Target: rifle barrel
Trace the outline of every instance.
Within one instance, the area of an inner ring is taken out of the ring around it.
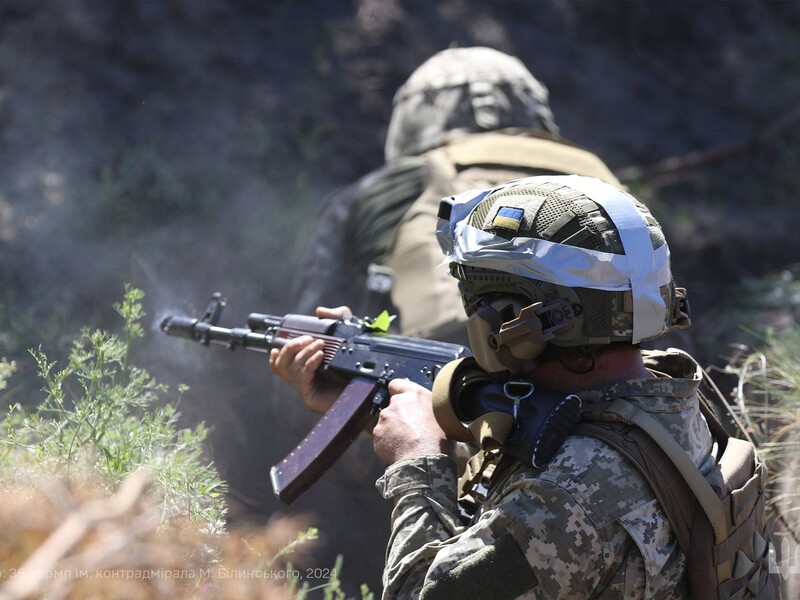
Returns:
[[[273,346],[273,336],[262,331],[253,331],[248,328],[235,328],[231,329],[216,326],[188,316],[166,316],[161,322],[160,327],[167,335],[189,339],[207,345],[211,343],[228,347],[234,350],[238,345],[249,350],[261,352],[268,352]]]

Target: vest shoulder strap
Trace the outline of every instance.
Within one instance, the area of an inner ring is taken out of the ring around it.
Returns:
[[[461,168],[477,165],[499,166],[566,173],[574,173],[586,176],[595,177],[613,185],[620,186],[619,180],[597,156],[587,150],[571,144],[538,137],[517,136],[494,133],[481,133],[460,138],[451,145],[445,146],[444,150],[454,165]]]
[[[572,434],[589,436],[600,440],[617,450],[633,464],[648,483],[667,517],[682,551],[688,556],[691,545],[691,529],[693,524],[695,499],[694,494],[673,463],[653,440],[636,426],[620,422],[598,422],[582,421],[573,428]]]

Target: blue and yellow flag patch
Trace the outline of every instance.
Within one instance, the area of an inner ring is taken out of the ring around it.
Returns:
[[[524,210],[519,208],[507,207],[500,207],[493,220],[492,221],[492,227],[505,229],[513,231],[519,231],[524,215]]]

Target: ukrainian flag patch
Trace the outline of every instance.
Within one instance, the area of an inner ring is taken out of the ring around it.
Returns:
[[[513,231],[519,231],[524,215],[524,210],[519,208],[507,207],[500,207],[492,221],[492,227],[505,229]]]

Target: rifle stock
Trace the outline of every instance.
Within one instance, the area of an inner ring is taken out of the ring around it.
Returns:
[[[265,353],[300,335],[308,335],[325,341],[324,358],[320,376],[332,376],[349,382],[337,400],[300,443],[270,471],[274,494],[285,503],[291,504],[304,493],[333,465],[364,429],[374,411],[386,401],[388,381],[395,378],[406,378],[431,390],[436,375],[444,364],[470,354],[468,349],[458,345],[429,340],[422,340],[375,331],[363,321],[354,319],[346,320],[323,319],[302,315],[288,315],[280,317],[257,313],[250,313],[246,327],[229,329],[216,325],[226,301],[216,293],[202,318],[168,315],[161,322],[161,330],[168,335],[193,340],[204,345],[217,344],[233,349],[237,347]]]

